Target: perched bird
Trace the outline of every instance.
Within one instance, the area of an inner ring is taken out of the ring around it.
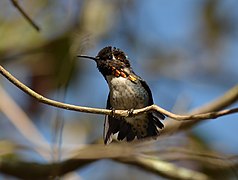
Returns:
[[[85,56],[81,55],[80,57],[92,59],[97,63],[97,67],[106,80],[110,90],[107,101],[106,109],[119,110],[124,110],[133,111],[133,109],[137,109],[145,107],[153,104],[153,100],[151,91],[149,87],[145,81],[140,77],[134,73],[131,66],[127,56],[124,52],[119,49],[114,47],[109,46],[104,48],[100,51],[96,57]],[[156,112],[148,112],[136,116],[120,117],[112,115],[106,115],[105,119],[104,128],[104,143],[109,144],[112,140],[112,135],[118,133],[117,138],[119,140],[127,139],[127,141],[131,141],[135,139],[135,138],[140,139],[150,137],[155,137],[159,135],[158,127],[161,130],[164,126],[161,122],[165,117],[162,113]]]

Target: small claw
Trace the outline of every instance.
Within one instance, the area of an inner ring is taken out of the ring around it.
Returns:
[[[109,109],[113,110],[111,112],[111,116],[114,117],[115,117],[115,107],[114,109],[113,107]]]
[[[128,117],[132,117],[133,115],[134,108],[130,109],[128,111]]]

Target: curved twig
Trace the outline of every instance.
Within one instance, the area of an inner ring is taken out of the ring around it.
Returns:
[[[37,93],[25,85],[17,79],[1,66],[0,67],[0,73],[5,77],[11,82],[23,91],[40,102],[59,108],[81,112],[87,113],[100,114],[110,115],[112,114],[112,110],[96,108],[95,108],[73,105],[49,99]],[[200,114],[185,115],[181,115],[175,114],[164,109],[154,104],[155,105],[148,106],[144,108],[139,109],[135,109],[132,113],[129,114],[135,115],[141,114],[150,111],[157,111],[162,113],[168,117],[178,121],[197,120],[202,120],[218,118],[218,117],[231,114],[236,113],[238,112],[238,108],[229,109],[223,110],[216,112],[211,112]],[[116,110],[113,112],[115,116],[127,117],[129,115],[128,111],[126,110]]]

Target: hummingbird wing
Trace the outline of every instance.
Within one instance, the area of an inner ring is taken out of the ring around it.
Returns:
[[[109,126],[109,121],[113,121],[111,120],[110,119],[109,115],[107,115],[105,116],[104,127],[103,135],[104,139],[104,144],[106,144],[106,145],[110,143],[111,143],[112,139],[112,134],[113,133],[109,132],[110,124]]]
[[[140,79],[140,82],[144,88],[145,88],[148,93],[149,98],[149,102],[148,105],[153,105],[154,104],[152,94],[150,89],[146,82],[142,79]],[[158,118],[164,120],[165,119],[165,115],[161,113],[156,111],[156,112],[151,113]]]
[[[164,127],[163,123],[159,120],[163,120],[165,119],[165,115],[161,113],[156,111],[157,112],[152,112],[148,113],[149,119],[149,121],[147,133],[148,133],[147,136],[154,136],[158,135],[158,130],[155,128],[157,127],[161,129]],[[142,79],[140,77],[140,82],[143,87],[145,88],[148,93],[149,99],[148,106],[154,104],[152,94],[150,89],[146,82]]]
[[[104,127],[103,135],[104,139],[104,144],[109,144],[112,140],[112,136],[114,131],[116,133],[114,129],[116,129],[118,126],[117,122],[118,122],[116,118],[112,116],[108,115],[105,116]],[[112,109],[112,107],[110,103],[110,93],[109,93],[107,101],[106,109]]]

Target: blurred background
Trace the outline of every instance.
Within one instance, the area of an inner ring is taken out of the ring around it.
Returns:
[[[77,58],[77,54],[86,54],[92,56],[96,56],[99,50],[109,45],[118,47],[128,55],[135,72],[146,80],[152,90],[155,103],[168,110],[182,114],[216,99],[238,83],[238,10],[238,2],[234,0],[153,0],[147,1],[123,0],[119,1],[99,0],[40,0],[36,1],[22,0],[17,2],[40,28],[39,33],[28,23],[13,5],[10,0],[0,1],[0,63],[17,78],[37,92],[49,98],[77,105],[102,108],[106,106],[108,88],[104,79],[98,71],[95,62]],[[41,104],[24,93],[1,76],[0,81],[0,143],[1,155],[10,155],[14,158],[40,162],[67,158],[67,152],[83,146],[101,141],[102,136],[104,116],[67,111]],[[237,129],[238,125],[238,115],[234,114],[214,120],[205,121],[182,135],[175,135],[169,138],[161,139],[161,142],[152,142],[155,147],[166,148],[172,146],[179,146],[193,149],[194,144],[209,150],[230,155],[236,155],[238,151]],[[74,172],[83,179],[159,179],[155,174],[144,172],[132,166],[121,164],[108,160],[100,160]],[[193,162],[181,162],[183,166],[204,171],[215,177],[221,176],[216,170],[211,171]],[[235,171],[227,170],[222,177],[231,178],[237,177]],[[2,179],[9,176],[1,175]],[[238,107],[237,103],[231,107]]]

